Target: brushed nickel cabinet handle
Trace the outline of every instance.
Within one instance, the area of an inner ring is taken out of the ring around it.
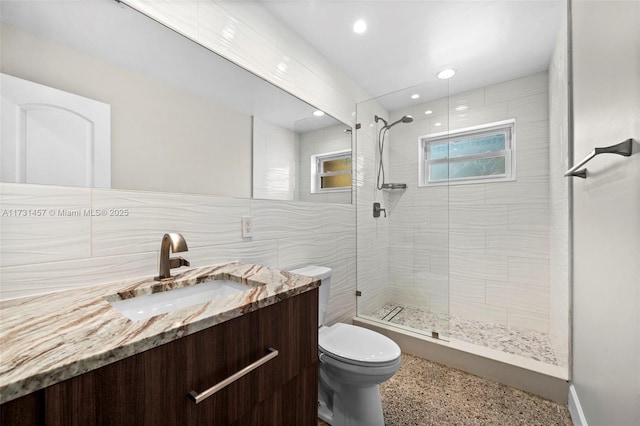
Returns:
[[[197,404],[212,395],[254,370],[276,357],[280,353],[275,348],[268,348],[268,354],[237,372],[206,390],[201,393],[194,391],[189,392],[189,397]]]

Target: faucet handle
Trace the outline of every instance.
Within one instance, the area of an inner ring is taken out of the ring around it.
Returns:
[[[168,259],[170,260],[170,267],[171,269],[176,268],[178,268],[182,266],[190,266],[190,262],[182,257],[176,257]]]

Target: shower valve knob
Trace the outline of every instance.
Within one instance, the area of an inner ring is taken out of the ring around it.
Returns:
[[[374,202],[373,205],[373,217],[375,218],[380,217],[380,212],[382,212],[384,213],[384,217],[387,217],[386,210],[385,208],[381,208],[381,206],[379,202]]]

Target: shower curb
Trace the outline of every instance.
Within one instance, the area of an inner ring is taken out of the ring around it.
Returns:
[[[569,385],[567,378],[560,374],[551,374],[526,368],[453,347],[449,342],[441,341],[404,330],[398,330],[370,320],[357,317],[353,319],[353,324],[374,330],[394,340],[401,348],[402,352],[432,361],[513,387],[565,405],[568,403]],[[561,370],[558,366],[555,370]]]

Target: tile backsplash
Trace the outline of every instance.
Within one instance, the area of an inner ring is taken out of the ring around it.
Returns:
[[[20,184],[0,183],[0,230],[2,234],[0,269],[0,298],[4,300],[145,276],[157,275],[160,241],[165,232],[181,232],[187,241],[190,250],[182,255],[195,267],[230,261],[254,263],[286,270],[313,263],[331,267],[333,271],[329,321],[350,321],[355,311],[355,206],[241,199],[198,195],[74,188]],[[254,235],[253,239],[244,239],[241,234],[241,219],[244,215],[253,217]]]

